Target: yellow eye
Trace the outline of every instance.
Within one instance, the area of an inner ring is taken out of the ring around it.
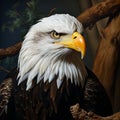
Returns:
[[[57,39],[61,38],[60,37],[60,34],[55,31],[52,31],[50,34],[52,38]]]

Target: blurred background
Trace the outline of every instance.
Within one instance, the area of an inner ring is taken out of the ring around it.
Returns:
[[[6,48],[24,40],[24,37],[31,25],[35,24],[39,19],[48,16],[52,13],[67,13],[72,15],[76,17],[88,8],[101,1],[102,0],[50,0],[1,0],[0,11],[0,48]],[[84,34],[87,44],[87,51],[86,56],[84,60],[85,64],[91,69],[92,69],[93,64],[98,45],[100,41],[99,32],[100,28],[102,28],[106,25],[107,19],[107,18],[99,21],[96,25],[92,26],[92,29],[88,28],[84,30]],[[4,79],[7,73],[17,65],[18,54],[16,55],[11,57],[7,57],[2,59],[0,59],[0,82]],[[120,106],[119,102],[120,98],[120,92],[119,85],[120,81],[118,77],[115,87],[116,86],[114,111],[116,112],[120,110]]]

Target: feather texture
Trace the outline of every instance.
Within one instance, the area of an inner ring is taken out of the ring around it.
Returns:
[[[31,88],[33,79],[37,76],[37,83],[39,83],[40,82],[42,77],[44,77],[43,81],[45,82],[47,81],[52,82],[54,75],[59,75],[56,83],[59,89],[63,81],[61,81],[62,77],[66,75],[67,80],[71,80],[72,84],[73,82],[77,85],[81,85],[80,84],[84,85],[84,80],[86,75],[86,71],[84,65],[85,64],[81,64],[82,62],[78,54],[78,53],[73,50],[67,48],[63,48],[63,46],[54,44],[55,39],[51,38],[49,34],[49,32],[55,30],[59,33],[61,32],[66,34],[70,34],[74,32],[76,30],[81,33],[82,31],[82,25],[73,17],[67,14],[59,15],[55,15],[41,20],[36,24],[32,26],[30,30],[27,34],[23,43],[22,46],[20,53],[18,62],[19,74],[18,76],[19,80],[19,84],[24,81],[27,76],[27,86],[26,90],[28,90]],[[57,17],[59,17],[59,22],[57,18]]]
[[[27,34],[23,42],[22,47],[20,51],[18,63],[18,77],[13,77],[12,82],[13,87],[13,91],[11,91],[11,84],[4,84],[5,80],[0,86],[0,91],[4,93],[2,90],[6,90],[3,95],[7,95],[6,99],[4,96],[2,102],[0,100],[0,110],[5,108],[6,105],[9,111],[8,114],[5,114],[5,120],[15,119],[16,120],[73,120],[72,116],[70,112],[70,106],[74,104],[79,103],[81,107],[86,109],[88,111],[92,111],[98,114],[103,116],[110,115],[112,112],[111,105],[107,95],[103,87],[93,73],[88,70],[81,59],[78,52],[68,48],[66,48],[61,45],[54,44],[55,41],[59,41],[62,39],[54,39],[50,36],[50,32],[54,30],[59,33],[66,34],[71,34],[76,31],[82,33],[82,27],[81,23],[79,23],[77,19],[67,14],[63,14],[59,15],[57,14],[52,16],[41,19],[37,24],[33,25]],[[11,92],[12,94],[11,99],[8,104],[8,99]],[[13,76],[15,73],[13,70]],[[12,110],[15,106],[15,108],[12,112]],[[12,115],[15,118],[11,118]],[[18,78],[18,81],[15,80]]]
[[[7,113],[7,105],[11,96],[11,92],[13,87],[12,80],[13,79],[9,78],[5,80],[4,79],[3,83],[0,84],[0,117],[3,113],[3,112]]]

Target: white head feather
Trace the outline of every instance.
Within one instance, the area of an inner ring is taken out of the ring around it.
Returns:
[[[49,33],[54,30],[59,33],[62,33],[71,34],[76,30],[80,33],[82,32],[83,28],[82,29],[82,24],[74,17],[67,14],[57,14],[49,17],[44,18],[40,20],[37,24],[33,25],[25,37],[25,39],[23,42],[22,47],[20,51],[18,63],[19,72],[18,77],[19,79],[18,84],[27,79],[27,91],[31,87],[33,79],[37,76],[37,83],[39,83],[42,79],[45,83],[47,80],[50,84],[54,77],[54,75],[58,77],[56,81],[57,86],[58,88],[60,87],[62,83],[62,79],[64,76],[69,80],[77,85],[81,84],[83,85],[84,84],[84,80],[86,76],[86,71],[84,65],[80,63],[82,62],[80,58],[79,53],[67,48],[63,48],[63,46],[54,44],[52,43],[55,42],[55,39],[51,38]]]

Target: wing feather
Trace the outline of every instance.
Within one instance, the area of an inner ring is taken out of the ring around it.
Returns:
[[[0,116],[1,116],[7,107],[8,101],[9,103],[9,98],[11,97],[11,93],[13,85],[12,80],[11,78],[7,78],[9,79],[5,79],[0,85]],[[6,110],[6,112],[7,112],[7,111]]]

